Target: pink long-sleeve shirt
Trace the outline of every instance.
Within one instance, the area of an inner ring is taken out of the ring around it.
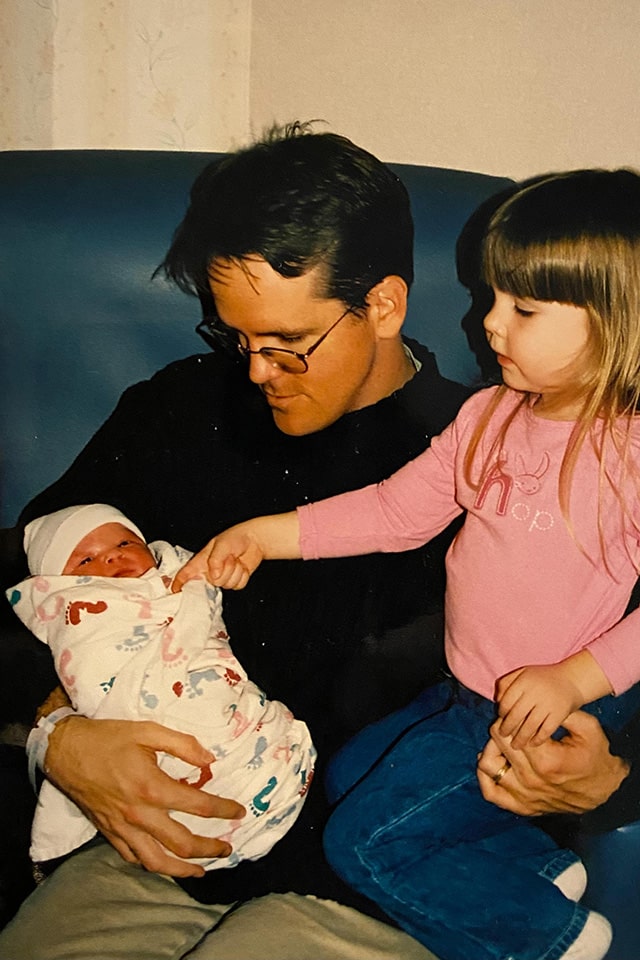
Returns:
[[[450,669],[463,684],[493,700],[496,679],[521,666],[559,662],[587,647],[618,695],[640,679],[640,610],[622,619],[637,574],[640,554],[640,425],[633,427],[630,450],[631,471],[624,471],[619,459],[606,460],[611,483],[600,484],[598,459],[589,440],[583,445],[573,476],[569,514],[574,534],[569,529],[560,509],[558,486],[560,467],[574,423],[538,418],[529,405],[519,408],[498,453],[493,452],[484,481],[477,487],[480,470],[506,418],[518,404],[522,396],[508,390],[484,435],[475,462],[472,487],[464,477],[464,456],[475,427],[497,387],[476,393],[463,407],[455,421],[433,440],[429,449],[381,483],[299,508],[300,546],[304,559],[409,550],[427,542],[464,510],[467,516],[446,557],[445,648]],[[598,529],[599,485],[603,499],[600,514],[606,554],[605,564]]]

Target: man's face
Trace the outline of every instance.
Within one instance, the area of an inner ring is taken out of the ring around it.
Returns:
[[[304,435],[321,430],[336,421],[344,414],[376,402],[381,398],[380,389],[376,382],[379,341],[367,310],[360,315],[348,314],[309,357],[307,372],[301,374],[285,372],[261,355],[250,355],[248,371],[251,380],[260,387],[270,408],[277,427],[288,435]],[[219,318],[229,330],[242,336],[242,341],[252,352],[264,347],[278,347],[304,354],[335,322],[348,306],[338,299],[321,299],[322,282],[318,267],[299,277],[286,278],[277,273],[263,258],[256,256],[241,260],[216,260],[210,270],[210,285]]]

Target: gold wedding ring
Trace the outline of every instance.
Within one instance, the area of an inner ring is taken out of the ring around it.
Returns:
[[[495,784],[499,785],[502,779],[507,772],[511,766],[510,762],[507,758],[502,766],[492,778]]]

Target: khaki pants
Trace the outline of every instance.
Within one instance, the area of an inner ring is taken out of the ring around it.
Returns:
[[[275,895],[254,900],[229,913],[229,906],[198,904],[172,880],[125,863],[110,845],[103,844],[87,849],[67,861],[30,896],[11,923],[0,934],[0,957],[15,960],[176,960],[187,956],[192,960],[437,960],[430,952],[402,932],[334,902],[291,894]]]

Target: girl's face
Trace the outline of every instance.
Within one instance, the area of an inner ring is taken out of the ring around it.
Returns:
[[[113,522],[101,525],[85,536],[75,548],[62,571],[63,575],[118,577],[139,577],[156,565],[154,556],[141,538],[120,523]]]
[[[502,371],[504,383],[512,389],[541,395],[534,409],[538,415],[552,419],[574,419],[582,406],[579,388],[582,375],[588,370],[588,353],[590,324],[587,309],[570,304],[521,298],[494,288],[495,303],[483,322],[490,346],[495,352]]]

